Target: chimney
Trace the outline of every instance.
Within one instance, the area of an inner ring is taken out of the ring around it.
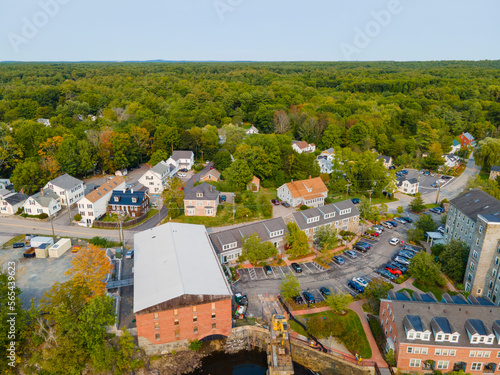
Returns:
[[[292,185],[294,181],[293,180],[292,178],[291,181]]]
[[[42,187],[41,190],[41,195],[44,196],[44,191]]]
[[[309,175],[309,179],[313,178],[311,176],[311,175]]]
[[[131,191],[132,195],[134,192],[134,188],[132,186]]]
[[[20,192],[23,194],[24,194],[24,187],[23,189],[22,187]]]
[[[213,186],[211,184],[210,187],[210,191],[212,191]]]

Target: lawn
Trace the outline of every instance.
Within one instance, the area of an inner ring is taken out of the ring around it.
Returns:
[[[448,291],[444,290],[438,286],[435,285],[431,286],[425,285],[420,283],[416,281],[414,281],[412,285],[418,289],[422,290],[424,292],[432,292],[439,302],[440,301],[442,300],[442,295]]]
[[[5,249],[12,246],[15,243],[20,242],[24,242],[24,239],[25,235],[23,234],[13,237],[13,238],[6,242],[2,245],[2,248]]]
[[[326,319],[328,323],[325,326],[325,330],[316,338],[327,338],[331,333],[334,337],[336,334],[329,329],[331,325],[341,324],[345,328],[346,332],[352,333],[353,331],[360,338],[359,343],[356,347],[348,348],[351,352],[358,352],[362,358],[368,359],[372,357],[372,352],[361,322],[357,314],[353,310],[348,310],[347,314],[343,316],[336,314],[330,311],[314,314],[301,315],[299,319],[304,323],[306,323],[308,319],[318,316]],[[306,332],[298,324],[293,321],[289,322],[291,329],[304,336],[307,336]]]
[[[398,201],[398,199],[393,197],[392,198],[388,198],[384,196],[380,197],[377,198],[373,197],[372,196],[371,203],[372,205],[391,202]],[[334,203],[346,200],[345,194],[341,196],[337,196],[332,198],[331,197],[329,202]],[[361,195],[351,195],[346,199],[352,199],[356,198],[361,199]]]

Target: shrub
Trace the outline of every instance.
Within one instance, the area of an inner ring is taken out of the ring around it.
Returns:
[[[82,217],[80,214],[77,214],[74,216],[74,220],[78,222],[81,221]]]
[[[24,212],[24,207],[19,207],[16,213],[16,215],[19,215]]]
[[[197,339],[190,341],[189,345],[189,349],[193,351],[197,351],[201,349],[202,345],[202,342]]]
[[[48,214],[44,213],[42,213],[38,215],[38,218],[41,219],[45,219],[49,217]]]
[[[301,205],[299,209],[302,211],[302,210],[306,210],[310,208],[309,207],[305,205]]]

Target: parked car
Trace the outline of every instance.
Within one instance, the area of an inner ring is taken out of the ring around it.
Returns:
[[[441,227],[440,225],[437,229],[437,232],[442,233],[440,234],[444,234],[445,228],[442,224]]]
[[[13,248],[21,248],[25,247],[25,243],[23,242],[18,242],[20,243],[15,243],[13,244]]]
[[[365,288],[367,287],[369,283],[364,279],[359,277],[353,277],[352,280],[356,282],[361,285],[361,286]]]
[[[401,169],[401,173],[404,175],[407,175],[408,173],[408,171],[403,169],[402,171]]]
[[[302,268],[296,263],[291,263],[291,267],[295,270],[296,273],[300,273],[302,272]]]
[[[385,230],[385,228],[383,226],[379,225],[373,225],[373,228],[377,228],[381,230],[383,233]]]
[[[440,178],[443,180],[447,180],[452,179],[452,178],[453,177],[444,175]]]
[[[396,169],[396,166],[392,165],[388,167],[389,170],[393,170]]]
[[[441,214],[443,212],[436,207],[435,208],[431,208],[429,211],[437,214]]]
[[[304,291],[302,294],[307,304],[312,304],[316,303],[314,296],[309,292],[308,291]]]
[[[289,208],[290,206],[290,204],[288,202],[284,201],[281,203],[284,207]]]
[[[430,171],[426,170],[426,172],[425,170],[423,174],[425,175],[423,176],[429,176],[430,175]]]
[[[374,231],[368,231],[364,233],[364,236],[379,237],[379,233]]]
[[[357,258],[357,254],[351,250],[345,250],[344,253],[345,254],[349,257],[353,259]]]
[[[352,203],[355,204],[359,204],[360,202],[360,200],[358,198],[355,198],[351,199]]]
[[[442,213],[446,212],[444,211],[446,210],[442,207],[434,207]]]
[[[333,256],[332,260],[336,263],[340,265],[343,265],[345,262],[343,258],[339,256]]]
[[[220,198],[221,202],[225,202],[226,200],[226,195],[221,195]]]
[[[402,271],[398,268],[390,264],[387,264],[384,269],[392,274],[397,275],[399,275],[398,276],[402,274]]]
[[[293,300],[295,304],[299,305],[304,304],[304,300],[301,295],[293,297]]]
[[[367,248],[367,249],[371,249],[371,245],[365,242],[361,241],[359,241],[358,244],[359,244]]]
[[[395,237],[394,237],[389,240],[389,244],[395,246],[400,242],[399,238]]]
[[[396,262],[392,262],[388,264],[392,266],[393,266],[399,269],[402,273],[406,273],[408,271],[408,267],[404,265],[395,263]]]
[[[394,221],[388,221],[388,223],[389,223],[394,227],[398,227],[398,223]]]
[[[363,293],[364,291],[364,287],[356,282],[352,280],[348,281],[347,285],[352,289],[359,293]]]
[[[409,260],[406,258],[398,256],[397,255],[394,259],[394,262],[404,265],[405,265],[405,266],[410,264],[410,260]]]
[[[380,275],[392,281],[396,279],[396,276],[391,273],[388,271],[384,269],[377,269],[375,272]]]
[[[271,275],[272,274],[272,270],[271,266],[267,265],[265,265],[264,268],[264,270],[267,275]]]
[[[405,220],[405,221],[409,223],[413,223],[413,220],[411,218],[407,217],[403,217],[401,218]]]
[[[402,256],[403,257],[411,260],[415,255],[415,253],[408,251],[404,251],[402,250],[397,253],[398,256]]]
[[[321,294],[325,297],[327,297],[331,295],[331,292],[329,288],[325,287],[321,287],[319,290]]]
[[[412,245],[404,245],[402,248],[402,250],[411,252],[415,254],[423,250],[422,248],[416,247]]]
[[[399,217],[395,217],[394,219],[393,217],[393,221],[397,222],[398,223],[405,224],[407,223],[405,219],[404,221],[404,219]]]
[[[382,222],[381,221],[381,225],[386,228],[389,229],[393,228],[393,226],[390,222],[386,221]]]
[[[126,259],[130,259],[134,257],[134,251],[135,250],[132,249],[128,250],[125,257]]]
[[[271,202],[275,205],[279,205],[280,204],[279,200],[275,199],[272,199]]]
[[[384,230],[377,226],[373,226],[369,229],[375,231],[380,234],[382,234],[383,231]]]
[[[353,249],[358,250],[362,252],[367,252],[368,250],[368,248],[364,246],[359,243],[357,243],[353,245]]]

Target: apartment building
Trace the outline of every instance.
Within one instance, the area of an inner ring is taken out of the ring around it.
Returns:
[[[150,196],[154,195],[159,196],[163,191],[165,187],[168,183],[168,179],[172,177],[176,173],[178,169],[178,165],[161,161],[151,168],[151,169],[144,173],[145,174],[138,179],[139,183],[148,188]]]
[[[178,223],[168,223],[136,234],[134,238],[135,255],[134,268],[134,312],[136,316],[138,343],[149,354],[159,354],[187,347],[192,340],[207,340],[227,337],[232,331],[232,292],[208,236],[204,226]]]
[[[66,173],[50,181],[45,185],[44,189],[50,189],[59,196],[62,206],[67,206],[69,201],[70,205],[77,202],[84,197],[85,190],[83,181],[76,179]]]
[[[447,217],[444,238],[446,243],[455,240],[463,241],[470,247],[470,251],[464,281],[466,290],[476,296],[487,296],[496,304],[500,304],[500,281],[499,277],[500,257],[500,201],[481,190],[477,188],[465,193],[451,200]]]
[[[187,192],[184,198],[184,210],[186,216],[203,216],[216,217],[219,201],[219,192],[214,186],[204,182]]]
[[[498,366],[500,359],[500,308],[496,306],[487,298],[470,296],[467,300],[462,295],[452,296],[445,294],[442,301],[438,302],[432,293],[422,294],[414,293],[412,298],[407,292],[395,293],[391,291],[387,299],[381,299],[379,317],[386,340],[386,350],[394,349],[398,369],[406,372],[422,374],[432,374],[435,369],[444,373],[461,370],[469,374],[500,373]]]

